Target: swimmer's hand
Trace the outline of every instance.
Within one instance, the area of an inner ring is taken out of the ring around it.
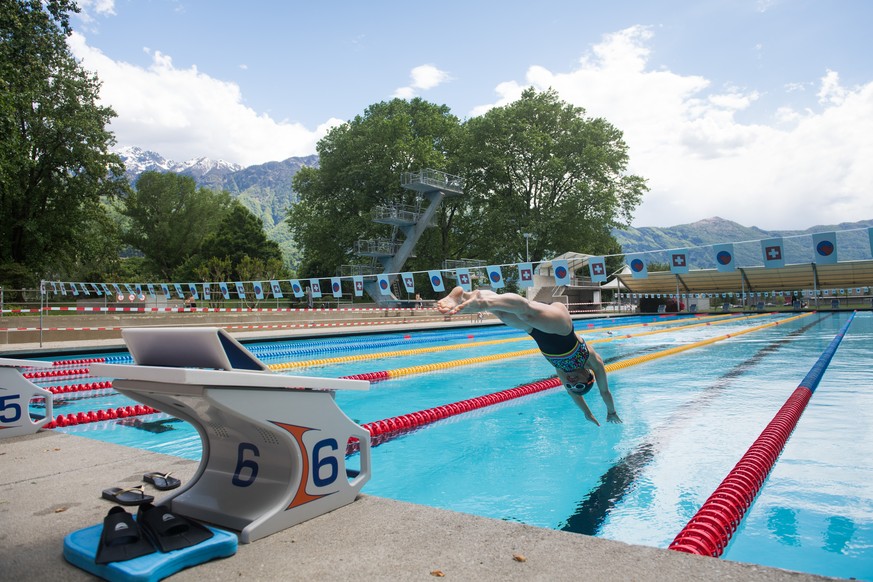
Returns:
[[[596,417],[592,414],[590,410],[585,410],[582,412],[584,412],[586,419],[592,422],[599,427],[601,426]]]
[[[463,301],[463,289],[458,286],[453,289],[447,296],[441,299],[436,303],[436,307],[439,312],[444,315],[451,315],[458,312]]]
[[[448,314],[457,308],[457,304],[449,298],[451,297],[446,297],[436,302],[436,307],[439,312],[444,315]]]
[[[613,413],[608,413],[607,418],[607,422],[611,423],[620,424],[624,422],[619,418],[619,417],[616,412],[611,412]]]
[[[454,288],[450,294],[437,302],[437,308],[440,313],[444,315],[453,315],[463,311],[466,313],[476,313],[482,311],[482,304],[481,295],[478,290],[471,293],[467,299],[464,298],[463,289],[459,286]]]

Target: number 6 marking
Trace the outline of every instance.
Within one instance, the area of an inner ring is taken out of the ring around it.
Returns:
[[[251,459],[244,458],[246,452],[251,452],[254,457],[259,457],[259,450],[254,444],[248,443],[240,443],[238,449],[238,458],[235,472],[232,478],[232,484],[239,487],[247,487],[251,485],[255,482],[259,468],[258,463]],[[247,477],[243,477],[241,473],[244,469],[248,469],[249,473]]]
[[[317,487],[324,487],[334,482],[338,476],[339,470],[338,462],[336,458],[329,454],[323,458],[319,459],[320,451],[325,447],[332,451],[336,451],[338,447],[336,439],[329,438],[318,442],[314,447],[312,453],[312,474],[313,484]],[[328,474],[323,478],[321,474],[323,468],[328,469]]]

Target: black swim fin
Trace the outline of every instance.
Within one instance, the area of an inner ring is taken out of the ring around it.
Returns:
[[[171,512],[165,506],[155,506],[147,502],[139,507],[137,521],[144,532],[161,552],[167,552],[196,545],[213,537],[213,532],[204,526],[194,521]]]
[[[122,507],[116,506],[111,508],[104,519],[104,523],[95,557],[95,563],[100,564],[124,561],[150,554],[156,551],[153,545],[142,534],[141,530],[131,514],[127,513]]]

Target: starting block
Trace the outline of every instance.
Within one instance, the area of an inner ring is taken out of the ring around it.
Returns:
[[[39,387],[22,375],[20,368],[49,368],[53,366],[52,362],[20,359],[0,358],[0,438],[5,438],[36,433],[41,428],[53,420],[53,401],[51,392]],[[28,411],[29,404],[34,397],[44,397],[46,412],[45,417],[34,422]]]
[[[144,328],[121,330],[136,365],[92,364],[92,374],[115,378],[113,387],[131,398],[193,424],[202,439],[203,456],[192,480],[162,500],[173,512],[240,532],[240,542],[249,543],[352,502],[370,477],[370,433],[347,417],[335,403],[335,390],[368,390],[368,381],[280,375],[274,373],[243,346],[220,328]],[[345,449],[352,438],[360,444],[360,472],[349,478],[345,465]]]

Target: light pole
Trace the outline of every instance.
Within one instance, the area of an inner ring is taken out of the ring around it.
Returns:
[[[530,262],[529,255],[529,240],[532,235],[532,233],[523,233],[524,238],[525,236],[526,244],[526,262]]]

